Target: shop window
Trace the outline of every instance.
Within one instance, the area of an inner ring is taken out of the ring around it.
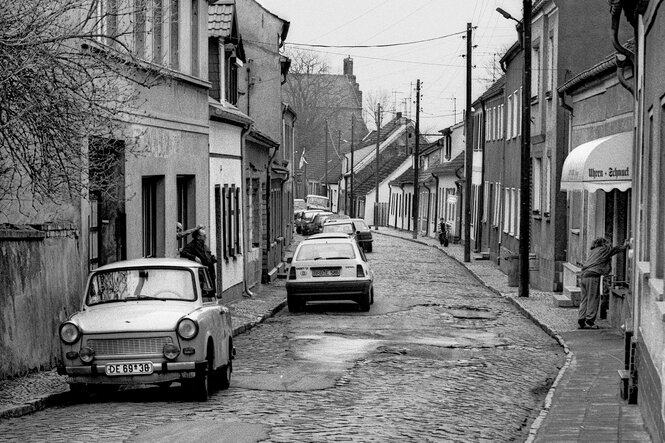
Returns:
[[[570,217],[570,227],[573,233],[579,233],[582,225],[583,219],[583,191],[569,191],[569,199],[570,205],[569,209]]]
[[[195,215],[195,181],[193,175],[178,175],[176,181],[177,220],[185,230],[193,228],[196,224]],[[183,237],[178,240],[178,248],[181,249],[187,244],[189,237]]]

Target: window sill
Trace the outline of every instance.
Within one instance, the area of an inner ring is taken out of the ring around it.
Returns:
[[[535,96],[532,96],[530,101],[531,105],[535,105],[539,103],[539,98],[536,94]]]
[[[572,235],[576,235],[579,236],[580,234],[580,229],[571,229],[570,232]]]
[[[542,220],[543,217],[539,215],[533,215],[533,219],[536,220],[540,220],[538,221]]]
[[[547,100],[551,100],[552,98],[552,92],[553,91],[549,90],[545,92],[545,97]]]

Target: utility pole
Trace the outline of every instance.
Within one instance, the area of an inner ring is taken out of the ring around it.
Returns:
[[[421,83],[419,78],[416,84],[416,110],[415,133],[414,164],[414,180],[413,212],[414,226],[412,237],[417,238],[419,227],[418,219],[419,211],[419,184],[418,180],[419,174],[419,135],[420,99],[420,95]]]
[[[524,16],[522,22],[522,49],[524,53],[524,61],[522,95],[522,120],[521,159],[520,227],[519,255],[520,259],[520,275],[518,293],[520,297],[529,297],[529,272],[530,230],[531,171],[530,148],[531,98],[531,26],[532,0],[523,0],[523,10]]]
[[[350,203],[351,209],[351,217],[355,218],[355,212],[354,189],[354,136],[355,118],[355,114],[352,114],[351,119],[351,168],[350,187],[351,205]]]
[[[329,134],[328,125],[328,121],[326,118],[325,123],[325,148],[324,171],[324,176],[326,192],[326,196],[328,197],[328,164],[327,166],[328,160],[328,140]]]
[[[467,23],[467,29],[466,38],[467,42],[466,61],[466,98],[465,133],[465,175],[464,208],[465,223],[464,230],[464,262],[470,262],[470,236],[471,206],[471,182],[472,160],[473,156],[472,147],[472,130],[471,93],[472,81],[471,77],[472,73],[472,27],[471,23]]]
[[[379,220],[378,216],[379,200],[379,149],[380,145],[381,123],[381,104],[379,103],[377,107],[375,118],[377,129],[376,136],[375,171],[375,177],[376,185],[374,211],[374,224],[375,230],[378,230],[378,224]]]

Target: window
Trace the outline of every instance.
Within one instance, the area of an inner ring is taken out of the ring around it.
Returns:
[[[485,181],[483,193],[484,200],[483,205],[482,223],[483,222],[487,223],[488,217],[489,206],[490,186],[489,181]]]
[[[260,208],[261,204],[260,199],[260,183],[259,179],[247,179],[248,207],[252,209],[248,212],[249,218],[249,236],[253,247],[260,247]]]
[[[147,4],[142,1],[138,1],[134,10],[133,25],[134,52],[138,58],[144,59],[146,55],[146,39],[147,29],[146,25],[147,11]]]
[[[192,0],[191,7],[191,75],[197,77],[199,74],[199,0]]]
[[[521,207],[521,189],[517,189],[516,191],[515,210],[515,237],[518,238],[520,237],[520,233],[521,225],[520,221]]]
[[[540,46],[539,42],[532,47],[531,60],[531,94],[532,98],[537,97],[539,94],[541,65]]]
[[[179,68],[179,0],[170,0],[170,30],[169,53],[170,67],[174,70],[178,70]]]
[[[521,123],[522,115],[522,87],[520,87],[519,92],[517,90],[515,93],[515,132],[514,130],[515,137],[521,136],[521,131],[522,121]]]
[[[504,125],[505,119],[504,108],[504,104],[502,104],[498,107],[500,108],[499,115],[499,134],[498,138],[501,139],[505,138],[504,137]]]
[[[177,220],[182,226],[184,230],[191,229],[196,225],[195,214],[195,195],[194,176],[188,175],[179,175],[176,180]],[[184,237],[178,240],[178,248],[181,249],[186,245],[188,238]]]
[[[92,194],[90,197],[89,204],[90,212],[88,225],[89,231],[88,261],[89,265],[89,272],[100,266],[99,259],[99,250],[101,233],[100,224],[101,226],[100,220],[99,201],[97,195]]]
[[[544,215],[549,216],[551,209],[551,159],[548,155],[545,159],[544,184]]]
[[[118,18],[118,0],[101,0],[96,3],[96,10],[97,18],[95,24],[95,33],[98,34],[97,40],[101,43],[107,44],[111,46],[115,46],[115,40],[118,36],[118,28],[117,24]]]
[[[233,105],[237,105],[238,99],[238,65],[237,58],[234,56],[235,52],[231,49],[225,49],[225,62],[224,66],[225,70],[225,84],[226,100]],[[229,45],[225,45],[226,48]]]
[[[485,133],[484,140],[487,141],[490,139],[491,129],[490,130],[491,113],[491,109],[487,109],[486,111],[485,118]]]
[[[500,221],[501,201],[500,197],[501,191],[501,183],[497,182],[494,186],[494,203],[493,222],[493,226],[498,227]]]
[[[508,105],[507,112],[508,112],[506,120],[507,125],[507,129],[506,138],[510,140],[513,136],[513,121],[514,117],[513,115],[514,109],[513,104],[514,98],[512,94],[508,96]]]
[[[504,188],[504,218],[503,224],[504,228],[504,233],[509,233],[510,229],[511,204],[511,197],[509,188]]]
[[[153,5],[152,12],[153,16],[152,25],[152,59],[154,63],[161,64],[163,61],[163,21],[163,9],[162,0],[153,0]]]
[[[554,87],[555,68],[554,53],[554,38],[553,31],[550,31],[548,43],[548,58],[547,63],[549,64],[549,68],[546,72],[548,73],[548,91],[553,91]]]
[[[578,230],[581,228],[583,219],[583,191],[569,191],[569,202],[570,206],[569,210],[570,214],[570,226],[571,230]]]
[[[163,222],[164,218],[164,200],[163,177],[159,176],[155,177],[144,177],[142,180],[142,225],[143,257],[159,257],[164,255],[164,226]]]
[[[532,184],[533,194],[533,213],[540,213],[541,209],[542,182],[542,158],[533,158]]]

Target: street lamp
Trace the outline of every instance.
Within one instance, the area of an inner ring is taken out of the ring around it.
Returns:
[[[531,104],[531,18],[532,4],[531,0],[523,0],[523,20],[518,20],[501,8],[496,9],[504,18],[517,21],[517,29],[521,36],[521,44],[524,55],[524,61],[522,81],[522,128],[520,166],[520,186],[521,190],[520,203],[520,211],[519,268],[520,276],[518,293],[520,297],[529,297],[529,260],[530,224],[531,176],[530,144]]]

